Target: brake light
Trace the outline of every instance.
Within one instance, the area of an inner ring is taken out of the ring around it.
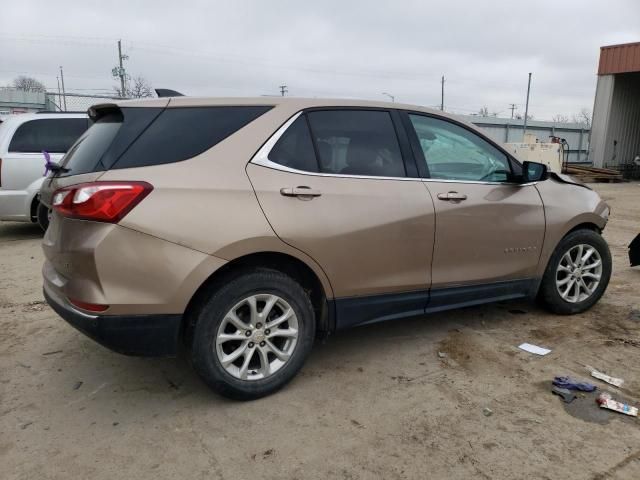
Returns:
[[[133,182],[96,182],[81,184],[63,188],[54,192],[52,199],[52,208],[63,216],[71,218],[111,223],[117,223],[125,216],[153,190],[153,186],[145,182],[131,181]]]

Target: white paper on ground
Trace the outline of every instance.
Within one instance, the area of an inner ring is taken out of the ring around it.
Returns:
[[[527,343],[522,344],[517,347],[519,348],[530,353],[531,353],[543,356],[546,355],[551,352],[551,350],[531,344]]]
[[[616,401],[612,399],[607,399],[600,405],[602,408],[606,408],[612,410],[631,416],[638,417],[638,408]]]
[[[617,387],[621,387],[624,382],[624,380],[619,378],[612,377],[596,370],[592,368],[591,373],[593,377],[615,386]]]

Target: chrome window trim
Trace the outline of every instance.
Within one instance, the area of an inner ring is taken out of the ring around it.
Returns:
[[[296,113],[288,120],[274,133],[269,138],[250,160],[249,163],[285,172],[310,176],[362,179],[384,180],[407,181],[438,182],[447,183],[493,185],[502,185],[525,186],[534,185],[538,182],[522,184],[511,182],[496,182],[465,180],[456,180],[414,177],[395,177],[341,174],[331,173],[312,172],[300,170],[281,165],[271,160],[267,157],[279,139],[287,130],[304,112],[301,110]]]

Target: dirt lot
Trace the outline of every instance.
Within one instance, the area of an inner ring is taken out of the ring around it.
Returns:
[[[42,259],[39,231],[31,225],[0,224],[0,476],[5,479],[102,478],[348,478],[538,478],[561,479],[640,478],[640,420],[598,410],[591,397],[579,398],[568,409],[548,391],[548,383],[556,374],[584,375],[584,363],[624,378],[626,386],[615,394],[640,403],[640,269],[628,268],[626,244],[640,231],[640,185],[630,184],[595,185],[612,207],[613,215],[605,233],[615,258],[612,282],[600,303],[586,314],[572,317],[553,316],[526,302],[507,303],[437,314],[423,319],[375,325],[342,333],[317,346],[301,374],[282,392],[251,404],[228,401],[208,391],[182,360],[129,358],[109,352],[69,327],[42,302],[40,274]],[[550,355],[540,358],[516,349],[524,340],[554,349]]]

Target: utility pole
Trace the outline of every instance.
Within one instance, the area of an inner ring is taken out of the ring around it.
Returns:
[[[60,74],[62,86],[62,90],[64,106],[64,111],[67,111],[66,96],[65,85],[64,83],[63,68],[64,67],[60,66]]]
[[[440,110],[443,111],[444,109],[444,87],[445,79],[444,74],[441,79],[441,101]]]
[[[60,80],[59,76],[56,76],[57,81],[58,93],[58,108],[61,112],[62,109],[61,106],[62,100],[60,84]]]
[[[526,101],[525,115],[524,120],[524,124],[523,135],[526,134],[527,129],[528,115],[529,101],[531,82],[531,78],[532,74],[533,73],[529,72],[528,77],[528,83]]]
[[[279,86],[281,92],[281,96],[283,96],[283,98],[288,91],[288,90],[286,85],[283,85]]]
[[[508,104],[510,105],[509,109],[511,110],[511,119],[515,118],[514,117],[514,111],[517,107],[517,104],[512,104]]]
[[[119,66],[113,68],[112,73],[113,77],[119,77],[121,86],[120,96],[124,98],[126,94],[126,71],[123,65],[123,61],[129,58],[127,55],[122,54],[121,40],[118,40],[117,44],[118,46],[118,60]]]

